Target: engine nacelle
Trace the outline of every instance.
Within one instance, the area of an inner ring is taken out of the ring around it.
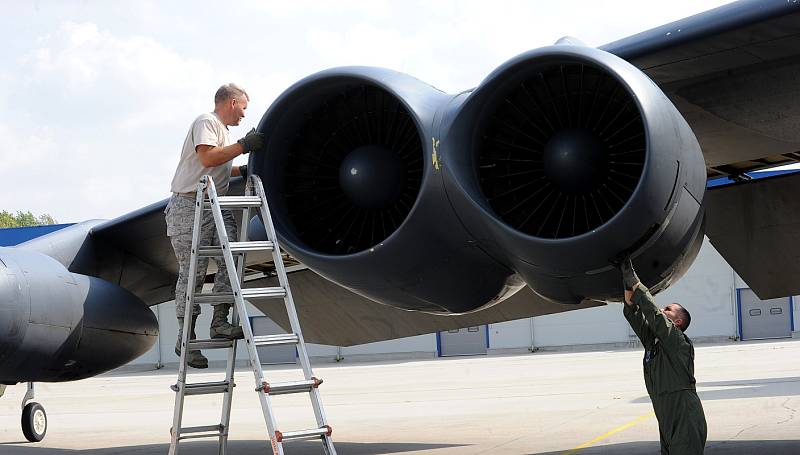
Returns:
[[[692,262],[702,242],[702,202],[706,178],[703,158],[695,135],[673,104],[647,76],[625,61],[609,53],[579,45],[558,45],[527,52],[498,67],[459,107],[443,131],[442,150],[447,193],[463,223],[487,250],[494,251],[540,295],[562,303],[578,302],[585,298],[609,300],[620,299],[619,273],[612,264],[630,255],[643,282],[656,293],[682,274]]]
[[[123,365],[136,358],[151,348],[157,339],[158,325],[154,315],[143,302],[129,292],[111,283],[97,278],[69,272],[61,263],[39,252],[13,248],[0,248],[0,383],[69,381],[90,377]]]
[[[323,276],[366,297],[401,308],[434,312],[461,313],[502,299],[522,286],[512,270],[496,261],[476,246],[446,202],[441,179],[433,165],[435,116],[451,97],[407,75],[377,68],[340,68],[315,74],[293,85],[272,104],[257,128],[267,136],[266,150],[250,156],[250,168],[262,177],[276,228],[284,246],[292,255]]]
[[[265,114],[257,128],[269,138],[264,151],[250,155],[250,168],[263,178],[278,235],[289,252],[318,273],[368,298],[403,309],[460,314],[500,302],[527,283],[537,293],[559,303],[577,303],[586,298],[616,300],[621,297],[620,276],[613,263],[631,255],[642,279],[656,293],[689,267],[702,242],[702,199],[705,186],[704,162],[694,134],[666,96],[641,71],[609,53],[577,45],[558,45],[525,53],[498,68],[476,90],[451,97],[407,75],[377,68],[343,68],[324,71],[300,81],[281,95]]]

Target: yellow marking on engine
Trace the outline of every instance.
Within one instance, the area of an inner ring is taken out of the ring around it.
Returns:
[[[432,166],[433,164],[435,170],[440,170],[441,166],[438,157],[438,148],[440,143],[439,139],[438,141],[435,137],[432,137],[432,149],[433,147],[432,156]]]

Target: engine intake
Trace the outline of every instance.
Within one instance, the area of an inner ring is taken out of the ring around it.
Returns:
[[[285,172],[282,186],[286,201],[287,220],[299,240],[322,254],[349,254],[362,251],[383,241],[403,223],[417,199],[422,178],[422,144],[417,128],[407,109],[395,96],[374,85],[343,83],[334,83],[317,94],[313,103],[306,108],[304,118],[297,120],[296,135],[287,139]]]
[[[581,62],[550,62],[531,69],[529,75],[506,92],[498,95],[485,120],[485,126],[478,150],[480,187],[492,209],[505,223],[519,231],[535,237],[559,239],[577,236],[602,226],[621,210],[633,193],[640,180],[645,160],[645,138],[643,121],[633,98],[616,78],[592,65]]]

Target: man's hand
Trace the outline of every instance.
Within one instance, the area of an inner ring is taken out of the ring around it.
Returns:
[[[243,155],[252,151],[257,151],[263,147],[265,137],[263,133],[257,133],[254,127],[243,137],[237,141],[237,142],[243,146]]]
[[[624,289],[627,291],[633,290],[633,289],[640,281],[633,268],[631,259],[629,257],[621,263],[620,268],[622,274]]]
[[[634,304],[632,300],[633,292],[633,291],[626,289],[624,291],[624,302],[626,305],[633,306]]]

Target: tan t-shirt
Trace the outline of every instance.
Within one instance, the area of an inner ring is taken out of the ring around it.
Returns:
[[[171,184],[171,192],[176,193],[186,193],[196,191],[197,185],[203,175],[209,175],[213,178],[218,194],[223,195],[227,193],[232,165],[232,160],[215,167],[204,167],[200,161],[195,148],[199,145],[208,145],[216,147],[224,147],[231,144],[229,130],[214,112],[202,114],[194,120],[183,144],[181,157]]]

